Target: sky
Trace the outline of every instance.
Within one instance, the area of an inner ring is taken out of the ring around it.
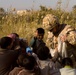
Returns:
[[[72,8],[75,4],[76,6],[76,0],[0,0],[0,7],[4,8],[6,10],[10,8],[16,8],[18,10],[33,9],[35,9],[36,10],[41,8],[39,7],[40,5],[45,6],[51,8],[56,9],[58,6],[57,2],[60,1],[62,1],[61,7],[63,8],[61,9],[69,10],[67,11],[72,10]]]

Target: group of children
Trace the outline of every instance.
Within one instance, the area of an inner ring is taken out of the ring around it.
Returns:
[[[1,38],[0,41],[0,75],[67,75],[68,72],[69,74],[70,75],[76,75],[76,69],[71,68],[73,67],[72,60],[69,58],[64,58],[61,63],[62,67],[61,65],[61,68],[59,68],[57,67],[55,62],[53,61],[49,48],[48,48],[43,40],[45,32],[43,28],[37,28],[35,32],[35,35],[31,40],[29,45],[27,40],[22,38],[23,39],[20,39],[18,34],[16,33],[12,33],[8,35]]]

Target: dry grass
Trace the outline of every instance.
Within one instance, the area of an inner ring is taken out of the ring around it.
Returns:
[[[72,10],[72,12],[65,12],[61,10],[57,10],[49,9],[45,7],[44,8],[48,9],[47,10],[43,10],[43,9],[36,11],[34,11],[34,10],[30,12],[31,13],[26,15],[20,16],[16,15],[18,14],[13,14],[13,11],[12,13],[8,12],[8,14],[4,16],[2,16],[2,18],[0,20],[0,37],[6,36],[7,35],[13,32],[15,32],[19,34],[21,38],[22,37],[25,38],[29,41],[33,35],[36,28],[41,27],[42,27],[42,20],[46,14],[51,13],[59,17],[60,23],[66,23],[71,25],[75,27],[76,27],[76,16],[72,16],[75,15],[75,11],[74,14]],[[44,41],[47,35],[46,33],[45,36]]]

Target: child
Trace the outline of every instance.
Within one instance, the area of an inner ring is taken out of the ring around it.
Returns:
[[[32,50],[31,49],[28,45],[28,41],[27,40],[22,38],[21,40],[20,38],[20,45],[21,53],[23,53],[32,54]]]
[[[73,68],[73,63],[71,59],[72,58],[67,58],[69,57],[65,58],[62,60],[62,64],[63,68],[60,69],[60,71],[61,75],[68,75],[66,74],[71,75],[76,75],[76,69]]]
[[[9,75],[17,75],[19,72],[20,71],[24,68],[23,65],[23,59],[27,56],[25,55],[27,54],[23,53],[19,55],[17,61],[18,67],[16,67],[11,71],[10,71]]]
[[[10,75],[39,75],[39,73],[38,68],[35,68],[37,64],[36,63],[35,58],[31,55],[25,54],[21,54],[18,58],[17,62],[19,65],[19,67],[15,67],[9,74]]]
[[[37,51],[37,55],[39,59],[37,59],[37,62],[40,69],[41,75],[60,75],[59,71],[58,70],[55,66],[54,62],[50,59],[49,60],[49,55],[50,51],[48,47],[46,46],[40,46],[38,50]]]
[[[12,33],[6,36],[9,37],[13,39],[13,47],[10,49],[15,50],[20,48],[19,43],[19,35],[16,33]]]
[[[0,40],[0,48],[1,46],[0,51],[0,75],[8,75],[9,71],[13,69],[14,65],[14,63],[15,63],[20,51],[18,50],[11,50],[12,46],[13,46],[13,42],[12,38],[8,37],[2,37]]]
[[[30,43],[30,45],[32,48],[34,53],[36,53],[36,52],[40,45],[45,45],[45,42],[44,44],[43,39],[45,32],[43,28],[37,28],[35,34]]]
[[[37,65],[36,61],[34,57],[30,55],[31,56],[28,55],[23,61],[23,63],[24,69],[19,72],[18,75],[40,75],[40,71]]]

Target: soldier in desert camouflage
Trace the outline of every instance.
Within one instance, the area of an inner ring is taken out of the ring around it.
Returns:
[[[47,14],[43,19],[43,27],[48,30],[48,36],[46,41],[46,45],[50,48],[50,51],[52,56],[55,61],[58,60],[62,59],[66,57],[70,57],[74,59],[75,61],[76,57],[76,32],[74,28],[70,25],[62,24],[59,23],[59,19],[54,15],[50,14]],[[58,59],[59,56],[60,59]]]

